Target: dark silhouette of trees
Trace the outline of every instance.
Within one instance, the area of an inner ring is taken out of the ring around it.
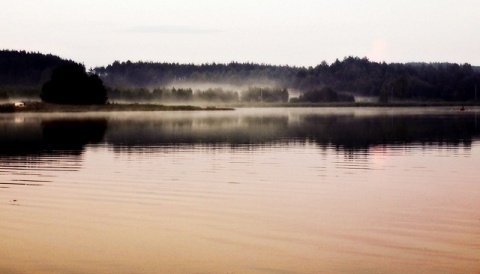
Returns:
[[[223,91],[225,90],[219,88],[213,89],[212,90],[211,88],[204,91],[196,91],[194,94],[194,98],[200,101],[209,102],[238,102],[239,100],[239,96],[238,92],[232,91]]]
[[[63,59],[57,56],[49,54],[44,54],[33,52],[6,50],[0,50],[0,93],[5,94],[11,100],[34,100],[39,98],[41,87],[50,77],[52,72],[56,67],[70,63],[73,61]],[[6,98],[4,95],[2,99]]]
[[[45,55],[45,54],[31,52],[21,51],[0,50],[0,85],[32,86],[40,86],[48,80],[53,69],[58,66],[73,62],[50,54]]]
[[[0,91],[0,100],[8,100],[9,98],[8,94],[6,94],[8,93],[4,91]]]
[[[332,88],[328,87],[322,87],[324,88],[311,90],[305,93],[299,97],[298,101],[301,102],[354,102],[354,97],[351,95],[344,94],[340,94],[334,91]]]
[[[57,67],[52,73],[51,79],[43,85],[41,96],[42,101],[51,103],[62,104],[77,104],[81,105],[94,104],[105,104],[107,101],[107,92],[101,79],[96,74],[87,74],[84,65],[73,63]]]
[[[89,75],[91,84],[97,87],[100,79],[111,88],[108,93],[110,98],[144,101],[161,98],[165,100],[197,100],[234,101],[243,98],[253,101],[284,101],[284,97],[275,96],[268,97],[269,93],[261,91],[261,96],[252,91],[245,91],[248,86],[258,91],[258,87],[268,87],[281,90],[292,89],[301,94],[311,91],[329,87],[339,94],[351,94],[355,96],[368,96],[375,97],[382,101],[416,100],[471,101],[475,100],[475,85],[480,91],[480,68],[466,64],[438,63],[411,63],[401,64],[397,63],[373,62],[367,59],[351,56],[328,64],[324,61],[313,67],[298,67],[263,64],[233,62],[226,64],[215,63],[195,65],[191,64],[117,61],[105,67],[94,68]],[[50,79],[53,70],[57,67],[75,63],[50,54],[46,55],[32,52],[0,50],[0,92],[3,97],[11,100],[27,98],[34,99],[40,95],[42,85]],[[187,88],[190,83],[193,89],[196,83],[216,83],[215,87],[225,84],[241,86],[244,94],[237,88],[233,91],[199,91],[195,89],[191,95]],[[61,95],[80,100],[88,92],[85,88],[80,98],[75,98],[72,81],[69,88]],[[181,87],[186,90],[176,90],[175,95],[165,87]],[[96,74],[101,78],[96,80],[92,74]],[[235,94],[238,90],[239,98],[235,99]]]
[[[232,62],[228,64],[219,64],[215,63],[198,65],[190,64],[166,63],[140,62],[120,62],[116,61],[106,67],[98,67],[93,70],[97,74],[104,80],[106,85],[115,88],[145,88],[160,87],[168,85],[174,86],[178,83],[192,82],[203,83],[207,82],[224,84],[256,86],[260,83],[275,81],[280,86],[289,86],[290,82],[295,76],[298,68],[286,66],[277,66],[262,64]]]
[[[288,102],[289,96],[287,89],[269,88],[251,87],[242,93],[241,101],[246,102]]]
[[[467,63],[462,65],[447,63],[423,63],[391,64],[372,62],[365,58],[348,57],[341,61],[337,60],[329,66],[321,65],[306,71],[302,78],[298,77],[295,81],[295,86],[300,89],[307,90],[313,89],[320,85],[329,86],[340,92],[348,92],[356,95],[371,96],[378,96],[381,101],[398,100],[433,100],[456,101],[466,101],[475,99],[474,90],[475,84],[480,83],[480,73]]]
[[[467,64],[437,63],[408,63],[404,64],[372,62],[366,58],[346,57],[342,61],[338,60],[329,65],[324,61],[314,67],[300,67],[278,66],[251,63],[207,64],[195,65],[189,64],[141,62],[116,62],[106,67],[95,68],[94,71],[110,86],[117,88],[154,88],[187,83],[211,83],[256,86],[262,86],[266,83],[271,83],[273,87],[290,88],[295,89],[303,93],[314,90],[320,90],[324,87],[330,87],[339,94],[348,94],[377,97],[382,101],[397,100],[429,100],[466,101],[475,99],[474,88],[476,84],[480,88],[480,69]],[[259,100],[257,95],[251,92],[242,97],[255,101]]]

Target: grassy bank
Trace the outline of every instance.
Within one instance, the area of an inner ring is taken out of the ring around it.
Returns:
[[[61,105],[38,102],[26,102],[24,107],[15,107],[13,103],[5,104],[0,104],[0,113],[25,112],[40,112],[44,113],[53,112],[102,112],[125,111],[202,111],[225,110],[234,110],[231,108],[202,107],[187,105],[172,105],[140,104],[117,104],[95,105]]]

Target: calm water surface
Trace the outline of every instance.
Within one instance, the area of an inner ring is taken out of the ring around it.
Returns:
[[[480,110],[472,109],[462,112],[447,108],[407,109],[331,109],[242,109],[226,112],[179,112],[72,114],[66,116],[47,114],[1,114],[0,121],[0,273],[480,273],[480,120]]]

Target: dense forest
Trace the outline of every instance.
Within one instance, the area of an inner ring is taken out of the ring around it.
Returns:
[[[63,59],[55,55],[21,51],[0,50],[0,84],[7,85],[40,86],[49,79],[52,70],[61,65],[69,63],[73,63],[73,61]]]
[[[472,101],[477,99],[476,89],[480,89],[480,69],[467,64],[441,63],[385,63],[373,62],[365,58],[347,57],[329,64],[324,61],[314,67],[302,67],[233,62],[226,64],[191,64],[140,62],[115,62],[105,67],[98,67],[90,70],[89,74],[97,74],[107,87],[109,100],[113,102],[125,100],[132,101],[190,101],[194,100],[222,102],[252,101],[273,102],[295,102],[352,101],[362,97],[366,97],[385,102],[407,100],[448,101]],[[39,97],[41,87],[49,78],[54,68],[72,62],[53,55],[47,55],[22,51],[5,51],[0,51],[0,98],[27,97]]]
[[[479,69],[468,64],[436,63],[422,63],[392,64],[373,62],[366,58],[348,57],[341,61],[337,60],[329,65],[325,61],[314,67],[305,68],[301,67],[277,66],[250,63],[208,64],[196,65],[190,64],[140,62],[116,62],[106,67],[100,67],[93,69],[105,82],[108,86],[119,89],[128,88],[133,90],[138,88],[151,89],[168,86],[189,85],[204,83],[246,86],[261,86],[268,85],[274,88],[296,90],[301,94],[308,92],[330,88],[333,92],[361,96],[378,97],[381,101],[396,100],[431,100],[462,101],[475,100],[475,92],[476,86],[480,86],[480,73]]]
[[[60,66],[54,69],[51,74],[50,80],[43,84],[40,96],[41,100],[44,102],[56,104],[79,105],[103,105],[107,103],[107,91],[103,84],[103,82],[97,75],[86,72],[84,65],[73,63]]]
[[[5,99],[32,98],[39,99],[40,91],[43,84],[48,81],[53,70],[62,65],[74,63],[70,60],[66,60],[54,55],[22,51],[0,50],[0,99]]]

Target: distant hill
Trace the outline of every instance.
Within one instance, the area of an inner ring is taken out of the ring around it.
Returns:
[[[2,50],[0,52],[0,85],[31,86],[40,86],[48,80],[53,69],[63,64],[74,62],[72,61],[63,59],[54,55],[22,51]]]
[[[382,101],[397,100],[435,100],[458,101],[474,100],[474,85],[480,86],[480,71],[468,64],[436,63],[380,63],[370,61],[366,58],[346,57],[342,61],[338,60],[331,64],[324,62],[314,67],[300,67],[278,66],[252,63],[206,64],[196,65],[190,64],[142,62],[116,62],[105,67],[98,67],[93,70],[104,80],[105,84],[113,88],[122,89],[154,89],[164,87],[189,87],[193,89],[215,85],[224,85],[228,88],[233,85],[242,86],[262,86],[269,85],[277,88],[294,90],[300,93],[330,87],[336,92],[348,93],[356,96],[379,97]]]
[[[181,85],[187,83],[195,83],[224,84],[241,86],[266,85],[270,86],[274,85],[287,86],[296,75],[301,68],[297,67],[267,65],[269,64],[243,63],[232,62],[227,64],[216,63],[196,65],[192,64],[165,63],[143,62],[121,62],[115,61],[114,63],[105,67],[98,67],[93,70],[111,87],[136,88],[142,87],[147,88],[163,87],[170,85]]]
[[[50,79],[51,74],[53,70],[61,65],[69,63],[73,63],[73,61],[63,59],[54,55],[22,51],[4,50],[0,50],[0,101],[11,100],[39,100],[40,96],[41,86]]]
[[[226,64],[213,63],[209,64],[188,64],[145,62],[115,62],[108,66],[95,68],[93,72],[99,75],[106,86],[110,88],[109,94],[117,94],[126,91],[122,98],[134,99],[140,95],[139,90],[148,95],[157,88],[158,94],[164,88],[168,88],[170,92],[184,92],[186,88],[191,93],[200,90],[207,91],[211,88],[218,88],[216,95],[233,95],[229,91],[242,93],[260,88],[260,99],[267,94],[265,88],[282,92],[286,89],[298,96],[310,91],[320,90],[326,87],[331,88],[334,92],[351,94],[357,97],[379,98],[383,101],[398,100],[427,100],[466,101],[475,99],[475,86],[480,87],[480,67],[475,67],[468,64],[440,63],[385,63],[373,62],[368,59],[350,56],[329,64],[322,62],[314,67],[302,67],[233,62]],[[0,50],[0,100],[24,97],[38,97],[40,87],[49,79],[53,69],[63,64],[75,62],[53,55],[22,51]],[[211,91],[204,96],[210,96]]]

